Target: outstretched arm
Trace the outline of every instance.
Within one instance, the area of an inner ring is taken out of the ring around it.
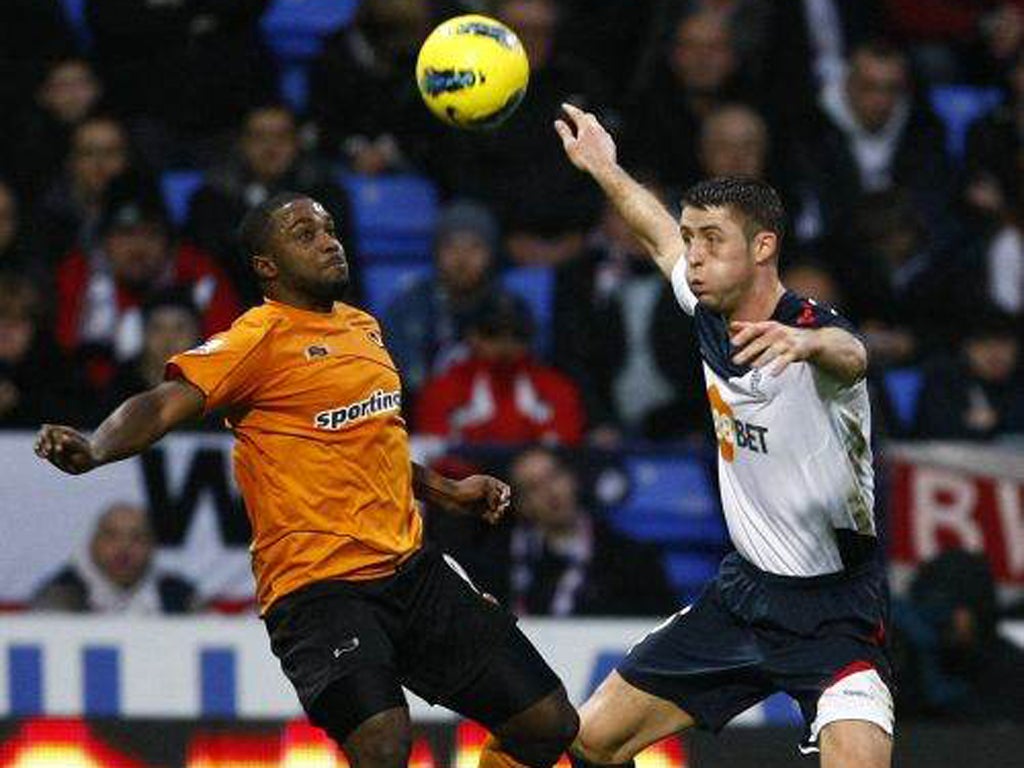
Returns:
[[[569,104],[562,104],[566,117],[555,122],[555,128],[561,138],[567,155],[575,166],[593,177],[664,274],[671,279],[674,266],[685,250],[677,221],[655,196],[634,179],[618,164],[614,140],[593,114],[581,110]]]
[[[202,415],[205,401],[203,393],[193,385],[182,380],[163,382],[152,389],[128,399],[107,417],[91,436],[87,437],[73,428],[60,425],[44,424],[40,430],[35,445],[37,455],[49,461],[61,470],[70,474],[81,474],[102,465],[140,453],[177,426],[197,419]]]
[[[730,323],[732,345],[739,350],[733,357],[734,362],[759,368],[769,366],[772,375],[779,375],[791,362],[806,361],[822,370],[844,385],[850,386],[864,377],[867,367],[867,352],[865,346],[856,336],[840,327],[796,328],[773,321],[757,322],[737,322]]]
[[[420,464],[414,462],[412,466],[413,470],[413,488],[416,498],[438,506],[453,514],[476,514],[491,524],[498,523],[509,508],[511,495],[510,488],[506,483],[486,475],[474,475],[459,481],[449,479]]]

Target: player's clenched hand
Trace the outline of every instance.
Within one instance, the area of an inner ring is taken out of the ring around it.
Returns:
[[[481,516],[486,521],[493,524],[499,522],[509,508],[511,499],[511,489],[507,484],[493,477],[484,475],[474,475],[456,483],[456,502],[460,511]]]
[[[774,376],[781,374],[790,363],[808,360],[815,354],[817,347],[814,342],[815,329],[805,329],[788,326],[774,321],[754,322],[735,321],[730,324],[730,339],[736,351],[732,358],[734,363],[759,368],[770,366],[769,371]]]
[[[67,426],[44,424],[38,434],[34,447],[36,454],[63,471],[73,475],[87,472],[98,465],[88,439],[78,431]]]
[[[603,169],[615,167],[617,163],[615,143],[611,136],[593,114],[584,111],[570,104],[566,103],[562,105],[565,117],[555,121],[555,129],[561,138],[567,155],[572,163],[579,169],[590,174],[599,174]]]

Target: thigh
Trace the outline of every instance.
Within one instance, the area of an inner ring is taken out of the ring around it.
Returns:
[[[293,685],[304,708],[309,712],[313,702],[334,682],[366,669],[389,669],[394,677],[396,667],[395,650],[390,636],[373,604],[358,592],[343,585],[329,586],[293,598],[286,597],[267,614],[266,623],[273,653],[278,657],[283,671]]]
[[[512,627],[500,643],[484,669],[464,686],[441,700],[445,706],[484,725],[493,732],[553,693],[562,689],[561,681],[518,627]]]
[[[409,609],[396,647],[402,683],[430,703],[445,702],[481,674],[495,654],[504,648],[506,639],[515,627],[515,617],[503,608],[484,598],[453,560],[436,552],[427,552],[404,585],[413,594],[404,601]]]
[[[350,739],[359,736],[355,744],[364,746],[373,742],[386,741],[385,737],[371,739],[369,735],[379,733],[381,721],[394,722],[404,716],[408,720],[406,700],[395,671],[388,667],[376,666],[355,671],[329,684],[316,698],[307,709],[311,722],[321,728],[348,751]],[[393,712],[392,716],[383,719],[378,716],[386,712]],[[395,735],[400,736],[402,731],[396,730]]]
[[[822,768],[889,768],[891,764],[892,750],[892,736],[875,723],[857,720],[842,720],[829,723],[822,729],[819,740]]]
[[[612,672],[580,709],[580,729],[573,751],[594,764],[618,764],[627,762],[649,745],[671,734],[676,733],[693,725],[695,720],[675,703],[646,692],[630,684],[617,672]]]
[[[754,631],[728,611],[720,601],[717,584],[713,582],[695,603],[671,617],[632,648],[617,670],[622,680],[634,688],[659,699],[670,702],[691,716],[697,726],[716,732],[738,714],[772,693],[774,688],[762,669],[764,657]]]

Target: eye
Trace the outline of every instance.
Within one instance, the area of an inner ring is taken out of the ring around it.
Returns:
[[[311,242],[314,238],[314,233],[312,230],[307,228],[299,231],[298,237],[300,241],[305,242]]]

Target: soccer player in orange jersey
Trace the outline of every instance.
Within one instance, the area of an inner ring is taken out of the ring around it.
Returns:
[[[253,528],[252,562],[260,608],[274,651],[308,715],[341,745],[355,768],[405,767],[410,749],[410,723],[402,686],[486,725],[493,735],[482,755],[481,766],[551,766],[574,738],[579,721],[558,678],[515,625],[515,617],[479,594],[453,559],[424,543],[414,496],[457,514],[477,514],[494,523],[509,507],[509,486],[487,475],[453,482],[411,462],[401,406],[399,374],[386,350],[376,319],[339,301],[348,281],[348,266],[329,214],[314,199],[283,192],[251,210],[239,233],[266,295],[265,303],[245,313],[227,331],[168,361],[165,383],[124,402],[88,437],[66,426],[43,425],[35,452],[65,472],[76,474],[140,453],[171,430],[217,409],[235,434],[234,468]]]

